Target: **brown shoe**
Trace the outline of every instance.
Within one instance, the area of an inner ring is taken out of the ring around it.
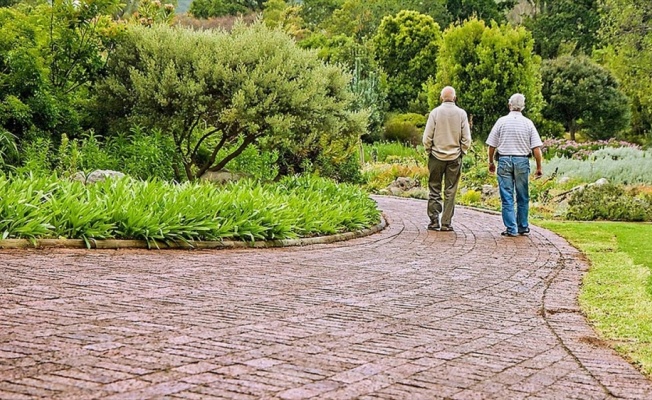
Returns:
[[[442,225],[440,230],[443,231],[454,231],[453,227],[450,225]]]
[[[434,223],[430,223],[427,227],[428,230],[432,230],[436,231],[441,229],[440,228],[439,224]]]

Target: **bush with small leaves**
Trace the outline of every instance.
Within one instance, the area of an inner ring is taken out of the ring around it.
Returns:
[[[629,190],[621,185],[606,184],[601,186],[597,185],[591,186],[577,191],[572,195],[566,217],[572,220],[578,220],[589,221],[598,220],[621,221],[652,221],[652,196],[645,194],[641,194],[634,190]]]

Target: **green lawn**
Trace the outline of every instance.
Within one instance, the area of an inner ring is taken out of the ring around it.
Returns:
[[[536,224],[551,230],[564,237],[587,256],[591,264],[590,272],[584,278],[579,300],[581,307],[597,330],[614,348],[640,368],[647,376],[652,376],[652,252],[650,245],[652,241],[652,224],[609,222],[574,222],[540,221]]]

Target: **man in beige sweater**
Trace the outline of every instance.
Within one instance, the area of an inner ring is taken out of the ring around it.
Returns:
[[[454,214],[455,198],[461,173],[462,157],[470,147],[471,141],[471,135],[467,113],[455,105],[456,95],[454,88],[447,86],[441,92],[440,99],[443,103],[431,111],[423,136],[423,143],[429,158],[428,164],[429,170],[429,197],[427,210],[430,222],[427,228],[431,230],[452,231],[452,218]],[[442,185],[444,189],[444,201],[442,205]]]

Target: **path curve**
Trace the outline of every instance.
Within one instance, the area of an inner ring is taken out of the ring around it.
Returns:
[[[425,231],[425,203],[416,199],[376,198],[390,225],[378,234],[341,243],[281,249],[200,251],[85,250],[0,250],[0,399],[159,399],[439,399],[561,399],[652,398],[652,383],[599,341],[578,310],[576,299],[580,279],[587,266],[577,251],[551,232],[533,227],[531,237],[502,238],[500,216],[459,208],[454,219],[455,232]]]

